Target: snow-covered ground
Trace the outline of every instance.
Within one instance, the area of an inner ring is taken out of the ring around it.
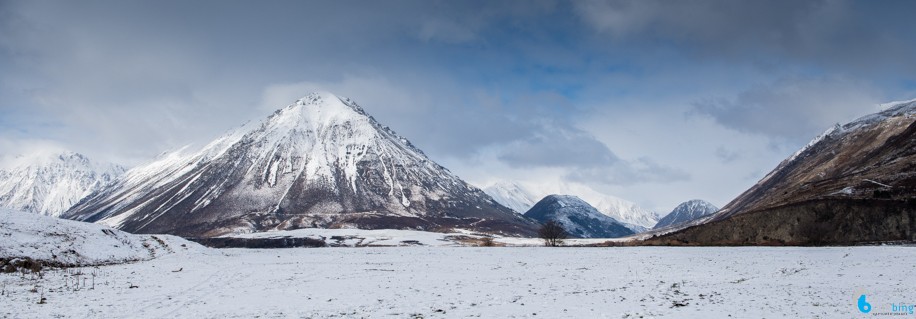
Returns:
[[[865,295],[873,313],[890,311],[890,303],[916,303],[912,280],[916,275],[916,248],[897,246],[875,247],[804,248],[792,247],[616,247],[612,248],[460,247],[309,248],[260,250],[226,249],[211,253],[187,252],[165,255],[149,261],[89,268],[47,271],[41,280],[15,274],[0,274],[0,317],[16,318],[95,317],[118,318],[466,318],[842,318],[865,317],[855,306],[860,295]],[[94,273],[95,289],[88,284],[75,289],[75,272],[82,272],[82,282]],[[46,298],[46,304],[37,304],[42,295]]]
[[[363,247],[411,246],[417,245],[428,246],[467,246],[476,244],[473,239],[483,237],[468,231],[452,233],[442,233],[408,230],[381,229],[377,230],[351,229],[336,229],[306,228],[293,230],[262,232],[224,236],[238,238],[309,238],[323,240],[330,246]]]
[[[305,228],[293,230],[260,232],[244,234],[228,235],[223,237],[244,238],[311,238],[325,241],[329,246],[338,247],[380,247],[403,246],[479,246],[481,238],[487,237],[487,235],[467,230],[455,229],[453,233],[443,233],[409,230],[382,229],[378,230]],[[536,238],[504,237],[497,236],[492,238],[497,245],[512,246],[543,246],[543,240]],[[577,238],[575,239],[567,239],[563,242],[568,246],[599,244],[610,241],[620,242],[630,240],[621,238],[591,238],[585,239]]]
[[[204,247],[176,236],[166,235],[135,235],[96,224],[66,220],[25,212],[9,210],[0,208],[0,258],[9,259],[26,257],[49,264],[64,265],[81,265],[85,266],[118,263],[129,261],[146,260],[178,251],[191,251],[204,254],[208,250]]]

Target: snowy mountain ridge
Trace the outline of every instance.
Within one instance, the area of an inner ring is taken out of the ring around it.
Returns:
[[[57,217],[84,197],[103,187],[125,171],[123,167],[113,164],[96,162],[81,154],[73,152],[46,151],[17,156],[2,162],[0,166],[0,207],[49,216]]]
[[[759,181],[757,185],[765,182],[771,178],[773,173],[795,161],[800,156],[811,149],[816,145],[826,139],[838,140],[849,134],[874,125],[893,117],[911,117],[916,115],[916,99],[884,103],[877,105],[882,111],[860,117],[848,123],[842,125],[838,123],[827,129],[822,133],[814,138],[805,145],[779,164],[776,168]]]

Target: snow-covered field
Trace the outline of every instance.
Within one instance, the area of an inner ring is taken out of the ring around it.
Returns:
[[[453,233],[443,233],[409,230],[381,229],[377,230],[349,229],[334,229],[306,228],[304,229],[262,232],[232,235],[225,237],[246,238],[309,238],[323,240],[330,246],[365,247],[412,246],[416,245],[431,246],[462,246],[473,245],[472,239],[482,237],[469,231],[465,231]]]
[[[455,229],[453,233],[444,233],[410,230],[381,229],[377,230],[304,228],[294,230],[274,231],[229,235],[224,237],[253,239],[254,238],[308,238],[326,241],[329,246],[340,247],[380,247],[403,246],[479,246],[479,240],[487,235],[467,230]],[[497,236],[492,239],[497,245],[514,246],[543,246],[543,240],[536,238],[502,237]],[[615,238],[611,239],[605,238],[574,238],[563,241],[566,245],[570,246],[598,244],[610,241],[622,242],[629,239]]]
[[[262,250],[230,249],[206,252],[180,251],[151,260],[126,264],[76,269],[47,271],[41,280],[15,274],[0,274],[0,317],[11,318],[258,318],[466,318],[840,318],[867,317],[856,308],[857,298],[865,293],[874,313],[890,311],[890,303],[916,303],[916,248],[897,246],[873,247],[807,248],[787,247],[624,247],[602,248],[487,247],[413,247],[272,249]],[[74,272],[82,272],[78,290]],[[94,273],[95,288],[88,282]],[[47,303],[37,304],[42,295]]]

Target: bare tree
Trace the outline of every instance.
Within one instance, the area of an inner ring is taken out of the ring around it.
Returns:
[[[567,237],[567,233],[563,227],[556,221],[550,220],[543,224],[542,225],[538,232],[539,237],[544,240],[546,246],[550,247],[554,247],[561,246],[563,242]]]

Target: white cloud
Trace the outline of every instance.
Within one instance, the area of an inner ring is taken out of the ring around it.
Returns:
[[[66,147],[57,142],[48,140],[36,139],[12,139],[0,137],[0,150],[4,150],[0,154],[0,168],[8,167],[9,164],[13,162],[16,157],[23,155],[46,154],[58,153],[68,151]]]

